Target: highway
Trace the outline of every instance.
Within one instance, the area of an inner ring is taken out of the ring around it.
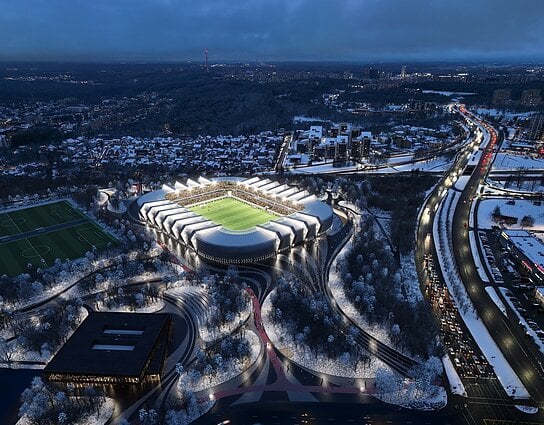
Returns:
[[[530,342],[508,319],[503,316],[485,291],[486,284],[481,281],[473,259],[469,241],[469,230],[467,226],[472,200],[477,194],[479,184],[483,183],[491,163],[490,159],[495,145],[499,142],[499,137],[495,129],[484,123],[490,133],[491,140],[485,150],[479,165],[475,167],[456,207],[453,218],[452,242],[454,247],[455,259],[460,276],[477,311],[489,332],[516,373],[535,401],[544,407],[544,376],[540,373],[537,360],[540,355]]]
[[[471,253],[468,232],[469,215],[472,201],[481,182],[485,179],[487,171],[491,163],[493,144],[497,142],[498,136],[493,128],[488,126],[490,143],[482,155],[480,163],[471,171],[467,166],[471,150],[470,146],[459,152],[458,156],[448,172],[442,178],[427,198],[419,218],[416,233],[416,263],[422,285],[429,279],[424,267],[426,255],[430,255],[436,265],[439,261],[433,238],[433,224],[436,218],[435,214],[451,182],[447,177],[465,175],[468,180],[463,190],[453,187],[448,190],[462,193],[454,213],[453,234],[453,244],[456,264],[460,264],[459,273],[468,290],[471,300],[492,336],[509,362],[528,390],[533,399],[530,403],[542,406],[542,392],[544,388],[542,380],[536,369],[536,350],[525,346],[532,345],[499,311],[485,291],[485,284],[480,281]],[[498,383],[497,379],[462,378],[468,393],[468,398],[463,398],[467,413],[478,419],[491,418],[512,420],[519,412],[511,407],[514,403]],[[462,327],[466,338],[477,351],[478,346],[464,325]],[[525,419],[529,422],[542,420],[542,413]],[[444,285],[443,274],[438,266],[437,275]],[[468,423],[475,423],[472,419]]]
[[[417,236],[416,263],[419,267],[418,272],[423,283],[425,279],[423,268],[425,254],[430,254],[438,265],[437,252],[434,245],[432,229],[436,211],[445,194],[446,183],[450,175],[465,175],[469,178],[463,190],[452,188],[448,190],[460,192],[461,196],[453,213],[452,243],[454,248],[454,256],[460,276],[480,317],[507,360],[531,395],[533,403],[543,406],[544,381],[535,359],[540,355],[514,324],[501,314],[484,289],[486,284],[480,280],[472,255],[468,235],[468,227],[471,204],[477,193],[479,186],[484,180],[490,167],[494,146],[499,140],[499,136],[492,127],[478,121],[482,125],[486,127],[489,133],[489,143],[482,153],[479,163],[471,170],[467,167],[466,151],[461,151],[453,165],[437,185],[426,201],[419,220]],[[469,409],[481,418],[489,417],[502,418],[512,414],[512,409],[508,410],[503,404],[507,403],[506,394],[500,390],[495,390],[497,398],[488,398],[486,402],[491,403],[485,410],[474,406],[483,401],[475,392],[475,387],[467,386]],[[467,119],[477,120],[467,113]],[[443,282],[443,277],[438,267],[438,274]],[[500,398],[504,399],[503,403],[496,404]],[[481,382],[479,387],[484,388]]]

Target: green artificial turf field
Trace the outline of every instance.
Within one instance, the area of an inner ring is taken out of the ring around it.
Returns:
[[[4,213],[0,213],[0,274],[15,275],[26,272],[28,262],[43,268],[50,266],[58,258],[62,260],[82,257],[88,251],[94,247],[98,250],[106,248],[109,243],[116,244],[117,240],[105,232],[86,216],[72,207],[66,200]]]
[[[263,224],[278,217],[277,216],[262,209],[250,205],[237,199],[226,197],[188,208],[198,214],[218,224],[223,225],[226,229],[233,230],[246,230],[256,225]]]

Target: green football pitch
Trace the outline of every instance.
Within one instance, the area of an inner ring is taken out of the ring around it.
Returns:
[[[259,208],[250,205],[237,199],[226,197],[188,208],[198,214],[218,224],[223,225],[226,229],[233,230],[246,230],[256,225],[263,224],[269,221],[277,218],[277,216]]]
[[[61,260],[79,258],[94,247],[98,250],[104,249],[110,244],[116,244],[117,240],[103,230],[86,216],[74,208],[66,200],[3,213],[0,213],[0,274],[15,275],[25,272],[29,263],[44,268],[52,265],[57,258]]]

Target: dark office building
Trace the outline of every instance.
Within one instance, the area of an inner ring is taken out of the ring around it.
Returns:
[[[93,312],[89,315],[44,369],[44,373],[47,378],[54,381],[62,381],[78,383],[101,383],[106,384],[139,383],[159,380],[166,355],[172,320],[168,314],[154,314]]]

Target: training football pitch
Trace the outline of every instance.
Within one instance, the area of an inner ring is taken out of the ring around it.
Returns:
[[[115,238],[105,232],[87,216],[77,210],[67,201],[61,201],[8,212],[0,213],[0,275],[5,274],[13,276],[25,272],[29,263],[44,268],[52,265],[57,258],[61,260],[79,258],[94,247],[98,250],[105,249],[110,244],[114,245],[118,242]]]
[[[191,207],[189,209],[215,223],[222,225],[227,229],[232,230],[245,230],[257,225],[266,223],[279,217],[271,213],[231,197],[225,197]]]

